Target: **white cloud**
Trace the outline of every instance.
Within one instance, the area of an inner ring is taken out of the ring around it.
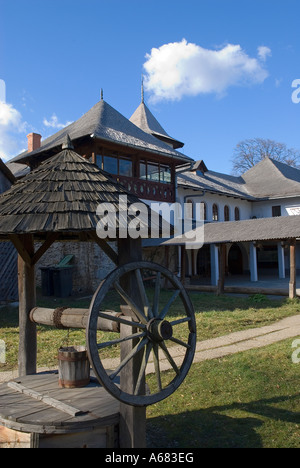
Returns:
[[[43,124],[47,127],[49,128],[60,129],[64,128],[72,123],[73,122],[67,122],[64,124],[60,123],[56,114],[54,112],[53,114],[50,119],[51,120],[47,120],[45,117],[43,120]]]
[[[13,134],[26,132],[27,124],[26,122],[23,122],[20,112],[11,105],[3,101],[0,101],[0,157],[5,161],[18,152],[19,144],[18,138]]]
[[[165,99],[170,100],[179,100],[184,96],[193,96],[203,93],[213,93],[221,96],[232,86],[243,86],[263,83],[269,75],[263,63],[271,53],[270,49],[264,46],[258,48],[258,58],[249,57],[240,45],[228,44],[222,48],[217,50],[206,49],[196,44],[188,43],[184,38],[181,42],[177,42],[165,44],[158,48],[153,48],[150,54],[146,55],[144,66],[146,73],[145,87],[152,95],[152,100],[156,101]]]
[[[270,48],[265,46],[261,46],[259,47],[258,48],[258,56],[262,61],[266,61],[267,57],[268,57],[272,56],[272,52]]]
[[[0,102],[6,102],[6,88],[5,81],[1,79],[0,80]]]

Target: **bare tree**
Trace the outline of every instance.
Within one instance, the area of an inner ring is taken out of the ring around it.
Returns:
[[[248,139],[238,143],[234,151],[234,155],[232,161],[233,165],[232,172],[235,174],[240,175],[248,170],[266,157],[268,157],[294,167],[300,168],[300,151],[292,148],[288,148],[285,144],[267,139],[256,138],[254,139]]]

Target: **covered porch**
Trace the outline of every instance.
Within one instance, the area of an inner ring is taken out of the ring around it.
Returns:
[[[237,292],[285,295],[293,298],[297,296],[297,273],[300,278],[300,219],[297,215],[289,217],[256,219],[236,222],[209,223],[202,226],[204,243],[202,247],[195,245],[195,249],[188,238],[175,238],[165,241],[161,245],[168,246],[172,245],[178,247],[178,267],[179,273],[187,289],[202,291],[214,291],[220,294],[224,292]]]

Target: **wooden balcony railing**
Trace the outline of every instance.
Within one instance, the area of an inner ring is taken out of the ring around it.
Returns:
[[[167,202],[172,203],[175,201],[175,192],[173,184],[167,184],[156,182],[122,176],[113,176],[113,178],[123,185],[127,190],[138,197],[138,198],[163,202]]]

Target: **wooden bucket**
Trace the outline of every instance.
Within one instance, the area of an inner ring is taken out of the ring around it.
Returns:
[[[84,346],[73,346],[67,347],[60,348],[58,353],[59,371],[59,388],[78,388],[83,387],[89,384],[90,380],[90,365],[86,349]]]

